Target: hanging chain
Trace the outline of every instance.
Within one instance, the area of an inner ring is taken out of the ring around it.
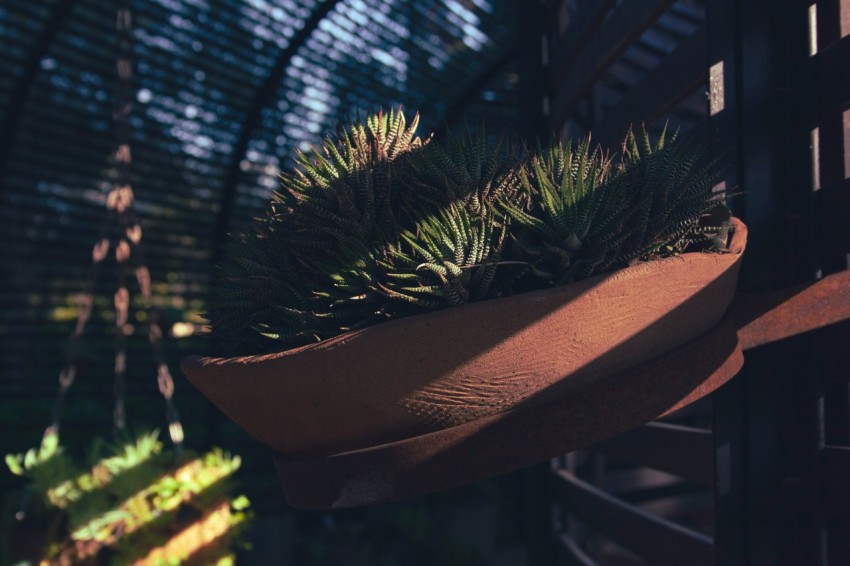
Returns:
[[[114,223],[113,212],[109,210],[102,218],[99,238],[93,247],[91,255],[92,261],[89,277],[78,303],[76,324],[68,339],[64,363],[58,378],[59,388],[52,408],[50,424],[46,428],[43,434],[43,440],[52,435],[58,435],[63,411],[68,390],[75,380],[77,372],[77,364],[76,355],[83,338],[86,327],[91,318],[97,282],[101,264],[108,254],[110,246],[109,229]]]
[[[130,167],[132,160],[129,141],[131,136],[129,120],[133,105],[132,16],[128,0],[120,0],[116,18],[116,29],[118,40],[118,54],[116,62],[117,83],[114,96],[113,119],[116,145],[115,158],[117,174],[116,182],[107,199],[107,207],[115,212],[119,229],[118,240],[115,250],[115,257],[118,268],[118,285],[114,297],[115,319],[115,345],[114,378],[115,405],[113,415],[115,433],[123,432],[126,425],[125,395],[126,391],[126,360],[127,336],[131,331],[129,320],[130,295],[127,285],[128,264],[132,250],[126,236],[129,227],[134,225],[133,208],[134,195],[131,183]]]
[[[106,212],[103,218],[100,235],[92,250],[92,266],[89,280],[79,302],[76,325],[69,338],[66,359],[59,376],[59,388],[52,410],[50,423],[44,432],[43,438],[58,434],[67,392],[78,374],[75,355],[93,311],[93,301],[100,265],[108,256],[112,245],[111,230],[116,230],[114,252],[118,270],[118,284],[113,299],[115,312],[114,405],[113,421],[116,434],[124,431],[127,421],[125,401],[126,392],[127,338],[132,332],[129,317],[131,299],[128,283],[131,259],[135,266],[134,273],[146,310],[148,325],[148,336],[157,370],[157,386],[165,401],[169,434],[178,457],[182,456],[183,430],[173,398],[174,382],[165,357],[162,343],[165,321],[160,310],[153,305],[150,273],[144,261],[142,246],[142,231],[133,209],[134,193],[131,182],[131,148],[132,128],[129,120],[134,97],[132,52],[133,46],[131,1],[117,0],[119,5],[116,20],[116,29],[118,37],[118,54],[116,62],[117,82],[113,115],[116,143],[115,160],[118,177],[106,197]]]
[[[116,106],[114,116],[117,149],[118,185],[113,189],[115,209],[121,230],[120,239],[116,249],[116,259],[119,265],[119,286],[115,296],[116,326],[115,390],[116,394],[115,419],[116,430],[123,428],[125,419],[123,394],[125,390],[126,344],[130,298],[126,283],[128,265],[132,254],[135,266],[135,275],[147,312],[148,336],[157,370],[157,382],[159,390],[165,401],[169,434],[178,457],[182,454],[183,431],[178,412],[173,400],[174,384],[162,347],[163,328],[166,323],[159,309],[155,308],[152,300],[150,271],[145,264],[142,245],[142,231],[133,209],[134,195],[131,183],[130,167],[132,162],[130,146],[132,131],[129,119],[135,94],[133,86],[133,65],[132,60],[133,42],[131,0],[119,0],[120,6],[117,14],[116,25],[119,42],[119,52],[116,64],[119,82],[116,92]]]

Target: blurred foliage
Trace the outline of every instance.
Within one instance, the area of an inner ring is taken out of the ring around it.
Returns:
[[[233,487],[227,480],[241,465],[240,458],[215,449],[199,457],[183,456],[177,462],[175,455],[163,451],[156,431],[117,443],[108,443],[98,437],[92,444],[87,465],[79,466],[59,446],[57,432],[49,430],[38,450],[32,449],[23,454],[6,456],[7,465],[12,473],[25,476],[29,481],[22,494],[23,508],[6,522],[13,537],[34,527],[44,533],[28,547],[10,553],[32,560],[65,563],[127,564],[149,555],[164,563],[181,563],[187,559],[197,562],[197,554],[204,556],[202,564],[213,558],[230,555],[229,549],[250,512],[248,497],[229,495]]]

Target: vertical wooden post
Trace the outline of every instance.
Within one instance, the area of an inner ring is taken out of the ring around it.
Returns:
[[[725,99],[723,104],[710,106],[723,109],[710,117],[714,145],[721,149],[730,148],[737,164],[732,173],[733,187],[744,193],[733,206],[747,221],[752,240],[740,287],[752,291],[767,291],[814,277],[812,172],[808,149],[811,96],[805,88],[809,39],[807,5],[791,1],[743,0],[739,2],[716,0],[710,2],[708,19],[710,66],[723,59]],[[824,555],[823,519],[811,496],[812,478],[816,476],[819,446],[822,441],[822,395],[812,372],[812,344],[805,338],[748,354],[744,371],[715,398],[715,439],[717,444],[716,533],[718,563],[822,563]]]
[[[517,3],[518,46],[520,109],[519,134],[528,140],[541,139],[548,134],[549,127],[546,109],[547,99],[546,66],[548,55],[548,25],[552,2],[548,0],[532,0]],[[524,504],[525,508],[524,535],[530,564],[534,566],[552,564],[554,559],[552,540],[552,509],[553,499],[550,488],[551,467],[548,462],[524,469]]]
[[[814,119],[817,126],[819,144],[813,157],[818,160],[819,190],[816,196],[820,198],[818,235],[820,268],[824,274],[850,267],[850,229],[847,224],[850,219],[850,186],[847,179],[846,162],[850,153],[845,136],[847,116],[832,98],[827,104],[822,93]],[[818,345],[824,391],[824,442],[831,445],[850,446],[850,382],[846,368],[844,346],[850,336],[850,326],[844,325],[822,337]],[[828,50],[836,51],[836,45],[842,38],[842,29],[850,19],[850,0],[819,0],[814,7],[816,24],[816,50],[820,58]],[[827,563],[833,565],[843,564],[850,555],[850,515],[826,517]],[[838,68],[814,68],[812,75],[817,85],[834,71],[845,72],[842,61],[832,59]],[[827,470],[820,470],[823,490],[828,492],[831,487],[829,483],[835,475]]]
[[[713,395],[712,400],[715,455],[715,544],[717,564],[739,565],[745,563],[746,518],[745,483],[745,383],[739,376],[727,384]],[[732,0],[712,0],[707,3],[706,10],[708,93],[708,128],[713,156],[730,162],[724,180],[728,190],[740,187],[742,158],[739,140],[739,117],[740,82],[739,78],[740,20],[736,2]],[[743,199],[735,198],[730,204],[737,215],[742,215]]]

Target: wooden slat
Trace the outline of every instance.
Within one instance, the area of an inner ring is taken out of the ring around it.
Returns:
[[[664,471],[706,486],[712,486],[714,482],[714,449],[711,431],[702,429],[663,423],[649,423],[630,432],[613,438],[593,448],[606,454],[610,458],[632,462]]]
[[[845,9],[843,14],[841,6],[842,2],[847,0],[818,0],[815,2],[817,17],[817,37],[818,51],[822,51],[841,38],[842,16],[846,18],[850,16]]]
[[[821,185],[834,185],[845,179],[845,164],[850,158],[850,147],[845,147],[844,110],[850,107],[850,67],[850,36],[847,36],[813,56],[810,63],[814,66],[818,88],[818,103],[816,123],[819,140],[819,176]]]
[[[702,488],[671,474],[644,466],[615,467],[606,465],[604,480],[604,488],[610,493],[630,503],[638,503],[655,498],[657,493],[659,497],[663,497],[692,492],[696,489],[701,490]],[[618,462],[604,458],[606,464]]]
[[[645,561],[655,564],[665,564],[714,565],[714,547],[712,539],[702,534],[647,513],[638,508],[625,503],[581,480],[565,470],[557,470],[553,472],[556,493],[559,501],[582,521],[597,529],[605,536],[625,547]]]
[[[843,179],[836,184],[824,186],[814,194],[815,204],[815,216],[819,219],[815,227],[815,237],[818,244],[819,251],[818,263],[824,273],[836,272],[848,268],[848,254],[850,254],[850,179]]]
[[[618,105],[609,111],[593,129],[593,137],[606,148],[623,139],[630,124],[647,123],[654,121],[674,107],[706,81],[706,39],[705,30],[701,29],[694,33],[675,50],[661,61],[639,84],[626,93]]]
[[[824,498],[829,513],[834,516],[845,516],[850,515],[850,447],[844,446],[827,446],[823,449],[822,456],[824,491]]]
[[[565,566],[597,566],[597,563],[590,558],[576,543],[568,534],[561,533],[556,535],[556,545],[559,563]]]
[[[670,0],[631,0],[620,4],[602,27],[589,39],[582,52],[554,87],[557,94],[553,106],[556,127],[567,119],[578,100],[589,91],[594,82],[615,59],[654,22],[674,2]]]
[[[710,532],[714,526],[714,503],[712,490],[704,489],[699,492],[681,493],[676,493],[639,503],[640,508],[648,513],[663,517],[668,520],[680,524],[685,524],[690,528],[699,532]]]

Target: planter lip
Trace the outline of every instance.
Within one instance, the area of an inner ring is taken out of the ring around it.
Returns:
[[[741,255],[746,248],[748,233],[746,224],[734,216],[729,219],[732,226],[726,250],[719,252],[689,252],[675,256],[643,262],[617,270],[600,274],[572,283],[492,299],[405,317],[372,325],[365,328],[347,332],[318,342],[270,353],[230,357],[188,355],[182,359],[180,364],[185,374],[189,370],[197,370],[212,366],[257,364],[295,356],[303,352],[328,350],[344,344],[354,337],[365,336],[378,332],[382,333],[403,332],[408,331],[410,326],[434,326],[444,324],[457,317],[474,316],[479,309],[490,309],[516,302],[531,304],[545,297],[555,296],[561,293],[574,293],[577,288],[590,288],[602,281],[613,276],[624,277],[638,272],[647,265],[679,262],[720,255]]]

